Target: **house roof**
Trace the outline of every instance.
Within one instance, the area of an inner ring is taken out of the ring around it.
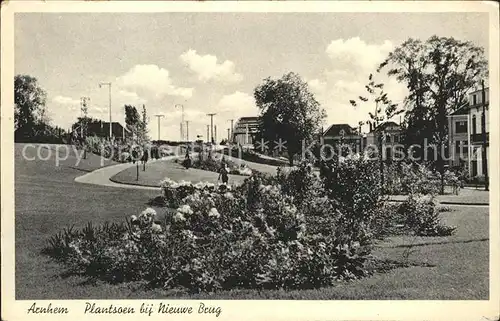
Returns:
[[[240,123],[242,121],[258,121],[259,119],[259,117],[257,116],[253,116],[249,117],[243,117],[239,118]]]
[[[358,134],[356,130],[349,125],[347,124],[333,124],[324,132],[323,136],[340,136],[342,131],[344,131],[344,135],[356,135]]]
[[[89,123],[86,128],[90,131],[98,131],[102,128],[103,131],[107,131],[109,128],[109,122],[103,121],[99,122]],[[124,126],[119,122],[112,122],[112,128],[114,129],[118,128],[120,130],[124,130],[129,133],[131,133],[130,129],[129,129],[125,126]],[[73,132],[77,130],[80,130],[81,127],[82,126],[78,125],[73,128],[71,132]]]
[[[482,88],[479,88],[474,90],[470,92],[469,91],[469,95],[471,95],[482,91]],[[489,89],[489,88],[487,85],[485,88],[485,91],[488,91]]]
[[[449,116],[458,115],[464,115],[468,114],[469,110],[469,105],[467,104],[465,104],[449,115]]]
[[[375,130],[375,131],[384,130],[388,127],[390,126],[399,128],[398,129],[398,130],[401,129],[401,126],[395,122],[393,121],[386,121],[378,126]]]

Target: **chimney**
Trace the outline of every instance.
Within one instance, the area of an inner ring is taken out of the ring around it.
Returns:
[[[369,122],[369,132],[372,132],[373,130],[372,122]]]

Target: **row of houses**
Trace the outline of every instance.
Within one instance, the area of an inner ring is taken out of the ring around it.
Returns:
[[[448,152],[448,166],[466,168],[470,177],[485,176],[482,159],[482,147],[486,148],[486,156],[489,152],[489,119],[488,115],[489,97],[489,89],[485,88],[485,100],[483,105],[482,90],[478,90],[469,94],[469,103],[460,108],[448,116],[449,139]],[[387,121],[374,128],[370,125],[370,130],[366,133],[362,133],[360,128],[355,128],[347,124],[334,124],[330,126],[322,133],[323,143],[335,146],[341,141],[349,146],[355,151],[363,151],[369,146],[378,146],[378,140],[382,131],[384,135],[384,145],[390,147],[402,143],[402,126],[392,121]],[[232,138],[233,142],[251,148],[259,128],[259,117],[241,117],[234,126]],[[485,110],[485,129],[482,125],[483,106]],[[391,158],[390,154],[394,149],[386,148],[387,157]],[[483,140],[483,129],[486,137],[486,144]],[[488,160],[486,157],[486,164],[489,164]]]
[[[480,89],[469,94],[469,103],[448,116],[449,144],[450,151],[454,153],[449,165],[454,166],[465,166],[468,170],[470,177],[484,176],[486,172],[483,167],[483,157],[482,155],[483,147],[486,151],[486,162],[489,170],[489,163],[488,159],[489,151],[489,89],[485,88],[483,103],[483,95]],[[484,127],[483,124],[483,111],[484,113]]]

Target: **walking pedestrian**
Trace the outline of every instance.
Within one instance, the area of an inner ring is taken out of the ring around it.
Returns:
[[[191,165],[191,160],[189,152],[189,148],[186,153],[185,158],[183,162],[183,166],[187,169],[189,169],[190,168],[192,164]]]
[[[228,183],[228,176],[229,172],[228,168],[227,168],[225,163],[222,163],[222,165],[219,171],[219,174],[218,181],[222,178],[223,185]]]

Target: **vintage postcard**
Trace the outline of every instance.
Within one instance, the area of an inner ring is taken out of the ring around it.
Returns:
[[[240,320],[499,320],[499,272],[499,3],[484,1],[369,1],[241,1],[5,1],[1,8],[1,136],[2,320],[121,319]]]

